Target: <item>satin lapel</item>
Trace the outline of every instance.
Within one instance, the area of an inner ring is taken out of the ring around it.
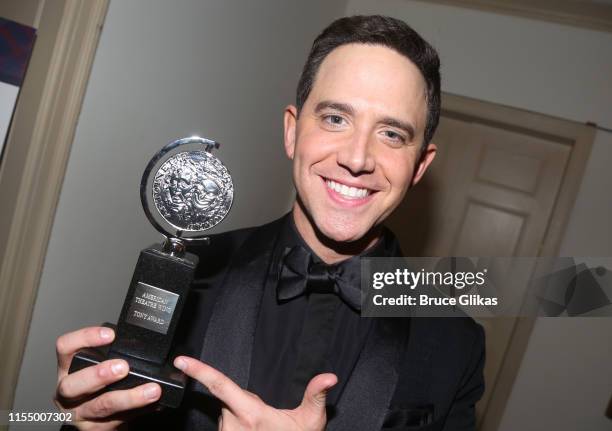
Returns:
[[[248,383],[254,338],[258,313],[269,266],[282,219],[257,229],[245,242],[235,256],[223,284],[209,322],[200,358],[204,362],[221,371],[241,387],[246,388]],[[216,418],[193,409],[188,420],[193,429],[217,429]],[[197,381],[193,389],[205,396],[210,396],[209,391]]]
[[[354,370],[346,386],[327,427],[328,431],[342,431],[346,430],[363,431],[380,430],[397,384],[400,353],[408,335],[408,328],[400,323],[404,319],[390,319],[376,318]]]

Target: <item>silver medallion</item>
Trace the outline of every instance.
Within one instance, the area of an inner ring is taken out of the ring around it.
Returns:
[[[196,137],[179,139],[167,145],[153,158],[147,167],[141,183],[141,197],[147,216],[156,228],[166,235],[188,240],[200,238],[204,232],[221,222],[227,215],[232,205],[234,192],[232,179],[226,167],[210,152],[214,148],[218,148],[219,144],[207,139]]]

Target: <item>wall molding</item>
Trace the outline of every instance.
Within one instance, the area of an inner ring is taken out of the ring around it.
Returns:
[[[612,32],[612,4],[597,3],[593,1],[579,0],[415,0],[420,2],[433,3],[475,9],[483,11],[516,16],[552,22],[601,31]]]
[[[13,118],[0,171],[0,200],[3,204],[0,210],[0,343],[3,353],[0,358],[0,409],[11,409],[29,329],[32,314],[57,204],[74,135],[102,26],[110,0],[58,0],[44,3],[34,50]]]

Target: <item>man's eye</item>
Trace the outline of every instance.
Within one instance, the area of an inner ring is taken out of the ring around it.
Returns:
[[[400,134],[390,130],[386,130],[388,131],[384,131],[384,135],[391,140],[397,142],[405,142],[405,138],[401,135]]]
[[[344,118],[338,115],[326,115],[324,118],[325,121],[330,124],[334,126],[338,126],[343,124],[344,120]]]

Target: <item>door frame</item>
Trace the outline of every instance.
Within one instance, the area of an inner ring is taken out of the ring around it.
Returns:
[[[551,216],[538,252],[537,256],[557,256],[580,186],[596,133],[596,126],[557,118],[541,114],[452,94],[444,93],[442,97],[442,116],[446,113],[474,119],[487,123],[514,127],[552,137],[571,147],[570,153],[566,167],[552,211]],[[479,431],[496,431],[499,426],[531,334],[535,324],[535,318],[520,317],[516,319],[500,369],[494,382],[486,382],[493,385],[490,397],[478,425]]]
[[[101,31],[110,0],[41,0],[40,23],[34,48],[13,117],[0,166],[0,292],[0,345],[3,353],[0,357],[0,410],[11,410],[40,278],[70,150]]]

